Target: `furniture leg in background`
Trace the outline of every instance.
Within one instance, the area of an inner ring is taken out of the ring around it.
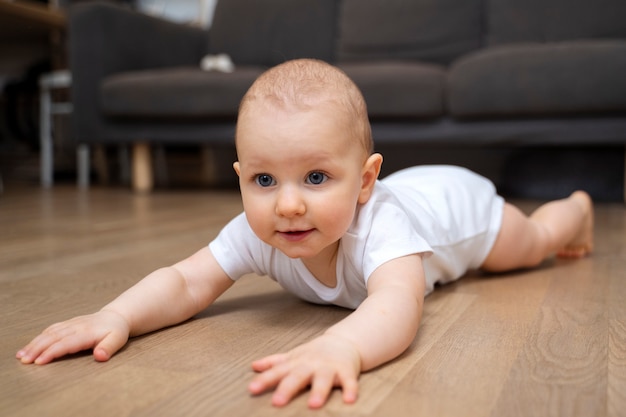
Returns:
[[[151,153],[150,146],[144,142],[138,142],[133,145],[132,168],[132,186],[135,191],[142,192],[150,192],[153,187],[153,176],[151,160]]]
[[[51,187],[54,182],[54,152],[53,133],[54,127],[53,116],[60,114],[71,114],[73,109],[71,102],[53,102],[51,95],[51,91],[57,89],[66,89],[71,87],[72,80],[71,73],[67,70],[58,70],[41,76],[39,80],[40,94],[40,181],[42,186],[46,188]],[[77,151],[77,172],[78,170],[77,182],[80,187],[87,187],[89,184],[89,147],[83,144],[78,146]]]

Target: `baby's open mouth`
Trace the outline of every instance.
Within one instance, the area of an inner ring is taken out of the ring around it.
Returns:
[[[279,234],[287,240],[294,242],[302,240],[312,233],[313,229],[307,229],[309,230],[287,231],[283,232],[279,232]]]

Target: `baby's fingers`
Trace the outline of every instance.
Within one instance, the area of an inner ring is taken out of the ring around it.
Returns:
[[[358,379],[351,375],[345,376],[340,376],[340,382],[342,389],[343,393],[342,397],[345,404],[351,404],[355,403],[358,397]]]
[[[50,362],[54,359],[69,353],[74,353],[87,348],[91,347],[86,341],[78,339],[74,331],[70,328],[65,328],[59,325],[53,325],[37,337],[15,355],[23,363],[28,364],[33,363],[42,365]]]
[[[284,354],[274,354],[255,361],[252,363],[252,367],[255,372],[263,372],[275,366],[285,362],[288,357]]]
[[[311,390],[308,401],[308,406],[313,409],[321,408],[326,402],[334,386],[334,374],[331,372],[320,372],[315,375],[311,385]]]
[[[261,372],[251,382],[248,387],[249,391],[253,394],[256,395],[260,394],[277,386],[283,377],[287,374],[287,370],[277,366],[269,357],[253,362],[253,369],[257,372]]]
[[[308,401],[309,407],[314,409],[321,408],[327,401],[334,387],[340,387],[343,393],[342,396],[344,403],[349,404],[355,403],[358,395],[358,382],[356,378],[351,375],[344,375],[336,374],[330,370],[317,371],[314,377],[311,386],[311,392]]]
[[[43,350],[43,348],[39,348],[35,346],[35,341],[33,341],[21,349],[16,353],[16,358],[20,360],[22,363],[27,364],[33,363],[34,361],[40,354]]]
[[[16,357],[26,364],[34,363],[42,365],[62,356],[93,348],[95,360],[106,361],[127,342],[129,334],[129,329],[125,320],[119,314],[104,311],[92,315],[82,316],[50,326],[21,350],[17,352]]]
[[[282,377],[272,397],[272,404],[275,406],[281,407],[288,404],[295,397],[309,386],[313,378],[312,372],[304,368],[297,370],[292,370],[289,372],[281,372]],[[263,374],[271,373],[273,370],[279,371],[275,368]]]

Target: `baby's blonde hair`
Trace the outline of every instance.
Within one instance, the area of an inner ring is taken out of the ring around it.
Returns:
[[[360,141],[367,155],[371,154],[374,149],[366,103],[359,89],[349,77],[341,70],[322,61],[311,59],[299,59],[285,62],[266,71],[256,80],[244,96],[239,106],[239,119],[245,114],[251,105],[261,103],[287,109],[291,108],[304,111],[323,105],[336,106],[338,111],[343,113],[350,122],[353,138]]]

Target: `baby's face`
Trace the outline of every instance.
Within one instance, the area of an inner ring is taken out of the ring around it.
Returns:
[[[234,166],[240,178],[240,185],[245,213],[252,229],[260,239],[293,258],[314,258],[320,255],[332,256],[337,249],[338,241],[345,233],[352,222],[358,202],[363,199],[361,191],[363,165],[368,156],[358,140],[350,137],[348,122],[331,106],[309,111],[293,111],[260,105],[254,105],[239,118],[237,132],[237,150],[239,159]]]

